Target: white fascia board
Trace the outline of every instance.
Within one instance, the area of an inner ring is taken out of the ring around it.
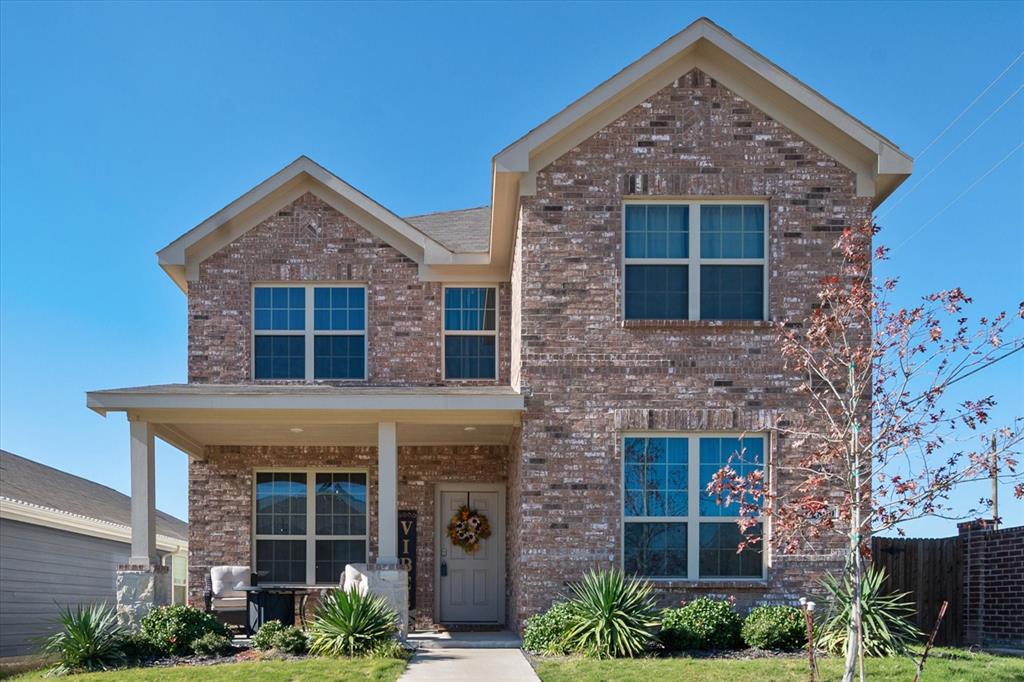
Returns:
[[[110,522],[71,513],[6,497],[0,497],[0,518],[121,542],[130,543],[131,530],[130,526]],[[188,541],[157,533],[157,549],[176,554],[188,554]]]
[[[87,407],[105,416],[109,412],[126,412],[130,410],[265,410],[336,411],[350,410],[391,412],[414,411],[522,411],[524,404],[523,395],[518,393],[498,394],[437,394],[429,395],[409,393],[374,394],[373,392],[336,394],[308,393],[262,393],[258,394],[240,393],[201,394],[189,393],[156,393],[117,391],[108,392],[98,391],[87,393]]]

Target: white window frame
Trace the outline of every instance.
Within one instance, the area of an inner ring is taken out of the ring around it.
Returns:
[[[444,381],[461,382],[494,382],[498,381],[501,353],[500,340],[498,331],[500,326],[500,303],[499,299],[500,287],[493,283],[451,283],[442,285],[441,302],[441,328],[442,334],[441,363],[442,377]],[[493,378],[448,379],[445,359],[446,355],[446,340],[447,336],[493,336],[495,340],[495,365]],[[495,320],[494,330],[447,330],[445,324],[446,302],[446,290],[451,289],[483,288],[494,290],[495,306]]]
[[[620,230],[621,257],[620,314],[624,322],[641,321],[645,318],[626,319],[625,293],[626,265],[688,265],[688,321],[701,321],[700,306],[700,265],[762,265],[763,284],[762,321],[770,320],[769,309],[768,269],[769,237],[769,203],[763,198],[689,198],[665,199],[636,197],[625,199],[623,203]],[[702,258],[700,254],[701,205],[757,205],[762,207],[764,212],[764,242],[762,258]],[[626,258],[626,205],[688,205],[688,258]],[[682,320],[658,319],[659,322],[669,323]],[[754,322],[754,320],[736,320],[736,322]],[[713,323],[717,320],[705,320]]]
[[[264,382],[301,381],[308,383],[333,382],[364,382],[368,380],[368,370],[369,356],[368,348],[369,308],[369,294],[367,284],[363,283],[322,281],[314,282],[275,282],[254,282],[251,287],[250,300],[250,375],[254,381]],[[256,354],[255,349],[255,340],[257,336],[304,336],[304,379],[257,379],[255,375]],[[256,288],[301,288],[305,290],[305,317],[303,330],[255,330],[255,292]],[[343,378],[315,379],[315,337],[328,335],[347,336],[362,335],[364,340],[364,357],[363,376],[359,378]],[[314,290],[318,288],[361,288],[364,292],[364,330],[314,330],[315,309]]]
[[[766,521],[762,515],[755,520],[762,525],[762,538],[758,548],[761,552],[762,564],[761,576],[753,577],[720,576],[700,577],[699,557],[700,549],[700,523],[735,523],[740,520],[741,516],[704,516],[700,514],[700,498],[703,490],[700,484],[700,438],[741,438],[745,440],[761,439],[763,443],[764,460],[762,464],[764,471],[768,472],[771,455],[769,451],[770,440],[767,433],[721,432],[676,432],[654,431],[629,431],[622,434],[620,441],[620,515],[621,519],[619,569],[625,571],[625,527],[628,522],[687,523],[687,577],[642,576],[653,582],[702,582],[706,583],[739,582],[761,583],[767,580],[768,550]],[[687,453],[688,479],[687,516],[627,516],[625,512],[625,442],[626,438],[684,438],[688,440]]]
[[[306,542],[306,578],[305,585],[316,586],[316,540],[363,540],[365,544],[364,557],[369,561],[370,485],[370,478],[368,469],[350,468],[254,468],[252,476],[251,548],[252,564],[252,572],[256,571],[258,558],[257,553],[257,540],[302,540]],[[366,514],[366,535],[317,535],[315,531],[316,513],[316,504],[315,483],[317,474],[334,474],[347,473],[364,474],[366,478],[367,493]],[[276,535],[256,533],[257,494],[257,475],[267,473],[306,473],[306,525],[307,533],[303,535]],[[294,583],[267,583],[268,585],[279,584],[296,584]]]

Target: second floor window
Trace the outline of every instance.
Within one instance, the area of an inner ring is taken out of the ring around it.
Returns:
[[[366,289],[360,285],[303,286],[270,285],[253,287],[253,377],[258,380],[362,380],[366,378]]]
[[[759,203],[734,203],[680,202],[651,204],[625,204],[624,209],[624,312],[626,320],[766,320],[766,205]]]
[[[497,291],[495,287],[444,287],[444,374],[446,379],[495,379],[497,375]]]

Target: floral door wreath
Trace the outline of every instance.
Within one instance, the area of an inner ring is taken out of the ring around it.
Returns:
[[[491,536],[491,531],[488,519],[476,510],[472,510],[464,504],[452,518],[447,528],[447,533],[453,545],[460,547],[466,552],[471,554],[478,550],[480,541]]]

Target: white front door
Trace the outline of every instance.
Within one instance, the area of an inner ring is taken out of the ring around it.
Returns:
[[[501,623],[504,596],[500,578],[504,553],[504,512],[500,487],[476,485],[461,487],[454,484],[440,489],[437,522],[439,533],[439,564],[437,574],[439,582],[439,621],[450,623]],[[446,532],[451,519],[465,505],[487,517],[491,528],[491,537],[480,540],[477,550],[469,553],[452,543]]]

